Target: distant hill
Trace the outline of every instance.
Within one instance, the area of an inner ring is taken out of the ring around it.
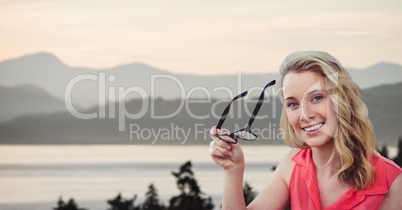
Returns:
[[[205,91],[211,93],[212,97],[219,98],[225,98],[229,97],[228,89],[233,93],[256,87],[256,84],[264,84],[270,80],[279,78],[278,73],[255,74],[239,74],[215,76],[201,76],[186,74],[174,74],[168,71],[140,63],[134,63],[118,66],[113,68],[97,69],[92,69],[66,66],[60,59],[49,53],[38,53],[0,62],[0,85],[7,86],[13,86],[30,84],[40,87],[51,95],[61,100],[64,100],[65,92],[67,86],[75,77],[80,76],[87,75],[87,78],[82,78],[73,86],[72,93],[72,100],[75,105],[88,108],[99,103],[98,93],[103,93],[99,87],[104,88],[105,92],[103,96],[107,99],[111,96],[112,100],[116,100],[109,92],[109,90],[115,90],[116,97],[124,95],[118,93],[118,88],[124,88],[125,91],[130,87],[134,87],[135,91],[127,96],[128,98],[151,97],[161,97],[165,99],[171,99],[190,96],[195,98],[206,97]],[[394,64],[384,63],[380,63],[362,70],[348,69],[352,76],[362,88],[367,88],[390,83],[402,82],[402,66]],[[101,73],[105,73],[103,81]],[[101,100],[101,104],[105,103]]]
[[[364,90],[363,89],[364,100],[365,100],[369,110],[369,116],[374,126],[378,140],[381,143],[387,140],[392,139],[397,140],[398,136],[402,136],[402,110],[401,106],[402,102],[402,83],[398,83],[396,84],[388,85],[384,85]]]
[[[10,120],[16,117],[24,115],[36,114],[43,113],[50,113],[54,112],[67,111],[65,107],[64,102],[51,96],[43,90],[36,86],[30,85],[20,85],[22,86],[10,87],[6,87],[0,86],[0,122]]]
[[[388,84],[392,84],[402,82],[402,66],[397,64],[387,63],[379,63],[361,70],[348,69],[348,70],[352,77],[355,82],[363,89],[374,87],[381,85]]]
[[[64,100],[67,85],[77,76],[89,75],[95,77],[95,79],[81,79],[75,84],[72,90],[72,95],[74,104],[84,107],[91,107],[98,103],[99,84],[102,83],[107,91],[109,86],[127,88],[133,86],[137,86],[147,90],[147,93],[150,94],[150,79],[151,75],[169,75],[169,72],[157,69],[141,63],[135,63],[123,65],[114,68],[100,69],[92,69],[76,67],[68,67],[52,54],[48,53],[38,53],[29,55],[1,62],[0,63],[0,85],[8,86],[12,86],[29,84],[38,86],[48,92],[53,96],[59,99]],[[114,82],[110,82],[109,75],[114,75],[116,79]],[[103,83],[100,77],[100,73],[106,73]],[[168,92],[164,92],[157,95],[169,97]],[[174,93],[172,96],[175,97]]]
[[[179,143],[181,131],[188,131],[190,143],[206,143],[210,138],[198,129],[207,129],[216,123],[217,117],[224,105],[219,98],[228,98],[244,90],[257,89],[268,81],[280,78],[278,73],[254,74],[241,74],[213,76],[201,76],[185,74],[177,74],[140,63],[133,63],[105,69],[92,69],[66,66],[60,59],[49,53],[38,53],[0,62],[0,143],[57,144],[133,143],[149,144],[153,141],[139,139],[131,132],[132,140],[130,140],[129,124],[140,126],[143,135],[154,132],[161,134],[167,129],[173,130],[178,135],[156,143],[171,144]],[[401,109],[399,105],[402,99],[402,66],[388,63],[380,63],[362,70],[348,69],[352,76],[362,88],[366,88],[363,93],[380,143],[397,141],[398,136],[402,136]],[[272,99],[265,103],[260,115],[268,115],[268,118],[256,120],[255,127],[262,129],[272,125],[271,130],[278,131],[281,102]],[[89,120],[77,119],[65,110],[64,98],[67,88],[74,78],[82,78],[71,88],[71,96],[75,108],[86,114],[93,113],[97,114],[105,108],[105,119],[93,119]],[[139,113],[145,101],[147,102],[146,112],[141,118],[133,120],[126,119],[126,132],[119,132],[118,107],[125,105],[129,113]],[[194,102],[181,106],[181,97],[191,99],[214,97],[210,102]],[[265,133],[271,135],[256,143],[282,143],[276,139],[279,132],[274,133]],[[244,116],[229,120],[225,123],[225,127],[235,127],[235,123],[244,124]],[[167,119],[154,119],[153,115],[168,115],[174,113],[180,107],[182,108],[178,114]],[[193,113],[207,117],[203,119],[194,119]],[[239,112],[233,107],[234,113],[245,113],[243,109]],[[113,109],[116,116],[112,117]],[[202,125],[198,128],[194,125]]]
[[[68,113],[38,114],[20,117],[8,122],[0,123],[0,143],[5,144],[154,144],[208,144],[210,140],[208,129],[217,123],[218,118],[227,102],[219,100],[203,101],[195,101],[184,104],[180,110],[182,100],[148,99],[144,100],[137,99],[126,102],[125,107],[128,113],[140,115],[145,101],[146,111],[139,119],[126,119],[119,121],[119,104],[114,104],[110,107],[101,107],[100,109],[105,111],[105,118],[85,120],[76,118]],[[373,123],[380,146],[385,143],[389,146],[395,145],[398,137],[402,135],[402,110],[400,106],[402,98],[402,82],[397,84],[374,87],[363,91],[365,101],[369,110],[369,116]],[[261,138],[252,144],[282,144],[279,134],[279,119],[281,112],[281,104],[279,99],[268,98],[265,102],[259,115],[263,119],[256,119],[254,128],[259,128]],[[235,103],[232,109],[232,113],[223,126],[232,129],[244,125],[248,119],[246,111],[250,112],[256,103],[252,101],[243,105],[245,99],[239,103]],[[155,116],[167,116],[179,109],[178,113],[166,119],[155,119]],[[99,113],[99,107],[94,107],[85,111],[85,113]],[[125,131],[119,131],[119,122],[125,123]],[[193,117],[198,115],[200,119]],[[130,134],[130,125],[132,129]]]

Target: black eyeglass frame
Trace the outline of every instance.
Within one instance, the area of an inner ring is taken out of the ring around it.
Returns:
[[[247,124],[242,128],[238,130],[234,131],[229,134],[226,133],[214,135],[217,137],[222,140],[232,144],[237,144],[239,139],[247,141],[253,141],[257,139],[257,135],[255,134],[251,131],[251,127],[263,103],[265,95],[265,90],[269,87],[273,85],[277,82],[273,80],[267,84],[263,89],[259,97],[258,101],[250,118]],[[216,129],[221,129],[221,128],[229,113],[231,104],[235,101],[246,96],[248,94],[248,90],[236,96],[232,99],[224,110],[218,123],[216,127]],[[235,134],[240,132],[246,132],[252,136],[254,137],[252,139],[241,136]],[[227,141],[220,137],[225,137],[223,136],[232,138],[235,142]]]

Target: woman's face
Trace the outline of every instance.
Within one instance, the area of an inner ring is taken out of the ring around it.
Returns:
[[[296,134],[307,143],[310,147],[320,147],[329,144],[336,133],[338,122],[337,117],[333,107],[333,105],[326,91],[326,81],[324,77],[312,71],[306,71],[298,73],[292,72],[285,75],[283,82],[284,105],[288,119]]]

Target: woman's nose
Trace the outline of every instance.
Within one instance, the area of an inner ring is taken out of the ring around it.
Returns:
[[[304,101],[301,103],[300,116],[300,120],[307,122],[311,121],[314,118],[315,114],[311,108],[309,104]]]

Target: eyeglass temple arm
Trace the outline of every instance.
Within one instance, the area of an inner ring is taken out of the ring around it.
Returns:
[[[265,94],[265,90],[269,87],[273,85],[275,85],[276,81],[274,80],[273,80],[267,84],[263,89],[261,94],[255,107],[251,117],[246,127],[249,128],[251,127],[254,121],[254,120],[258,113],[263,103]]]
[[[230,107],[232,103],[236,100],[245,96],[248,94],[248,91],[246,91],[242,93],[233,98],[229,103],[222,114],[220,119],[216,127],[217,129],[221,129],[221,127],[226,119],[227,116],[230,110]]]

